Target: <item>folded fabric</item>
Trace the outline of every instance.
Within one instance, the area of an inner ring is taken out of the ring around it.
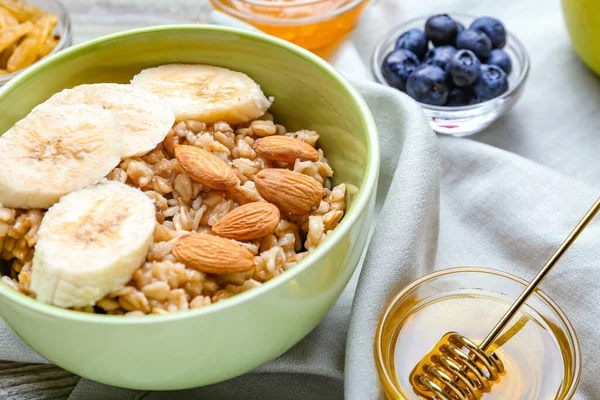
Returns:
[[[372,347],[376,321],[386,304],[401,288],[428,272],[456,266],[482,266],[502,270],[527,279],[532,278],[600,195],[600,191],[512,153],[470,140],[440,137],[441,171],[440,229],[436,262],[429,264],[416,257],[428,251],[403,252],[401,248],[396,251],[395,241],[402,237],[399,211],[391,212],[389,201],[395,197],[389,195],[374,232],[358,285],[351,317],[346,354],[345,383],[346,400],[380,398],[378,379],[372,360]],[[600,361],[600,348],[596,345],[600,340],[600,306],[597,301],[600,293],[600,217],[590,225],[551,273],[541,287],[564,311],[573,324],[580,340],[583,363],[582,377],[575,399],[600,399],[600,385],[596,379]],[[418,243],[422,247],[430,246],[433,240]]]
[[[600,195],[600,190],[509,152],[469,140],[440,138],[442,164],[442,184],[440,232],[436,269],[462,265],[485,266],[509,272],[526,279],[532,278],[588,210]],[[600,399],[600,384],[597,379],[597,372],[600,367],[600,303],[600,217],[596,217],[541,285],[542,290],[558,304],[573,324],[581,345],[583,371],[579,387],[574,399]]]

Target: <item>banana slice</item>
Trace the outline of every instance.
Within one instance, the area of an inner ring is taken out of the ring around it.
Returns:
[[[224,121],[231,124],[236,124],[250,121],[263,115],[271,105],[271,101],[265,97],[259,85],[245,74],[218,67],[195,64],[170,64],[144,70],[133,78],[132,83],[135,87],[143,88],[155,94],[164,96],[173,106],[177,120],[184,120],[191,119],[210,124],[220,121]]]
[[[0,137],[0,203],[7,207],[18,208],[48,208],[63,196],[71,192],[98,182],[119,164],[122,145],[119,123],[114,113],[96,105],[72,105],[55,107],[49,110],[36,110],[17,123]]]
[[[165,99],[142,89],[134,89],[130,84],[87,84],[64,90],[56,94],[35,109],[47,109],[58,105],[79,104],[96,104],[110,110],[114,111],[120,124],[123,138],[123,149],[120,157],[125,158],[143,155],[154,149],[157,145],[163,141],[173,125],[175,118],[174,112],[169,102]]]
[[[152,242],[155,224],[155,208],[153,202],[141,191],[118,182],[106,181],[97,185],[74,192],[64,197],[45,214],[38,232],[38,239],[34,254],[30,287],[40,301],[62,307],[70,307],[92,305],[109,293],[123,287],[131,278],[134,272],[143,262]]]

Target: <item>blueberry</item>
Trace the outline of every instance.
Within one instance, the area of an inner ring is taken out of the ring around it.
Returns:
[[[427,39],[432,41],[435,46],[454,44],[458,29],[457,23],[452,18],[446,14],[431,16],[426,22],[425,27],[425,32]]]
[[[463,106],[471,104],[472,100],[472,93],[464,88],[455,88],[450,91],[447,99],[446,106],[455,107],[459,106]]]
[[[490,53],[486,64],[494,65],[498,66],[505,71],[508,76],[512,72],[512,63],[510,57],[504,50],[498,49],[493,49]]]
[[[508,82],[506,73],[500,68],[494,65],[482,64],[481,67],[481,75],[479,80],[475,84],[473,88],[478,100],[483,101],[492,99],[499,96],[503,93],[508,90]]]
[[[464,25],[461,23],[457,21],[457,36],[466,29]],[[457,47],[456,43],[456,39],[455,42],[452,44],[456,47]]]
[[[457,25],[457,35],[465,30],[465,28],[464,24],[461,23],[457,21],[456,23]]]
[[[413,52],[419,59],[423,58],[427,51],[427,40],[425,34],[422,30],[414,28],[416,29],[411,29],[404,33],[397,39],[395,49],[406,49]]]
[[[458,86],[464,86],[469,85],[479,79],[481,62],[474,53],[469,50],[458,50],[448,62],[446,68],[447,73],[450,74],[453,83]]]
[[[453,57],[457,50],[454,46],[447,45],[433,48],[428,51],[424,58],[423,63],[429,65],[435,65],[445,70],[447,64],[449,60]]]
[[[408,95],[419,102],[428,104],[441,106],[445,104],[448,98],[449,88],[447,84],[447,74],[442,68],[431,65],[423,65],[416,71],[409,76],[406,85]]]
[[[381,67],[382,73],[388,84],[400,90],[405,91],[406,80],[414,71],[418,69],[420,62],[416,55],[410,51],[405,49],[396,49],[386,56]]]
[[[481,31],[485,33],[490,39],[492,43],[493,48],[503,48],[506,43],[506,31],[504,26],[501,21],[492,17],[485,16],[477,19],[471,24],[470,29],[476,29]]]
[[[470,28],[460,33],[457,37],[457,47],[460,49],[465,49],[470,50],[482,61],[486,60],[492,48],[491,40],[489,38],[486,34],[479,30]]]

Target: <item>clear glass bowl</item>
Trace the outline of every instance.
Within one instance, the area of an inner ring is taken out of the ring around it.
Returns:
[[[429,352],[444,333],[451,331],[463,334],[476,342],[482,340],[527,285],[526,281],[513,275],[492,269],[475,267],[457,267],[434,272],[415,281],[399,293],[386,308],[380,320],[374,344],[375,358],[382,388],[387,399],[417,399],[408,380],[408,375],[399,371],[412,371],[417,362]],[[572,325],[560,308],[543,291],[537,290],[528,300],[504,333],[493,343],[492,348],[503,342],[496,351],[505,365],[507,373],[491,389],[490,398],[530,400],[566,400],[572,398],[578,385],[581,371],[581,357],[579,343]],[[541,332],[536,327],[542,327],[543,336],[531,335],[531,332]],[[534,356],[514,359],[514,355],[529,354]],[[487,300],[502,307],[487,307]],[[453,302],[441,307],[448,298]],[[527,323],[520,324],[526,316]],[[510,351],[500,352],[512,346]],[[517,375],[524,379],[514,379]]]
[[[491,100],[477,104],[466,106],[456,107],[436,106],[420,103],[433,129],[438,133],[456,136],[465,136],[474,134],[483,130],[511,109],[522,95],[530,66],[529,56],[523,44],[515,35],[507,31],[507,43],[503,50],[507,52],[511,58],[512,64],[512,71],[509,77],[509,90],[500,96]],[[413,28],[424,29],[425,23],[429,16],[413,19],[396,26],[379,42],[375,49],[372,60],[372,70],[378,82],[389,86],[381,72],[382,63],[387,54],[394,49],[397,38],[406,31]],[[477,17],[465,14],[450,14],[451,17],[468,27]]]
[[[59,20],[53,32],[54,35],[60,35],[60,40],[57,45],[46,57],[56,53],[68,47],[72,44],[72,40],[71,23],[68,11],[64,5],[59,0],[27,0],[27,2],[37,6],[46,12],[58,16]],[[6,75],[0,75],[0,87],[19,74],[28,68],[23,69]]]
[[[338,44],[354,29],[362,12],[371,0],[295,0],[291,1],[279,0],[210,0],[214,8],[254,26],[265,33],[284,39],[314,52],[322,57],[327,58],[335,49]]]

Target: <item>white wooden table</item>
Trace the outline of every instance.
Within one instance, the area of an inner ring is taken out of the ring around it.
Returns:
[[[70,12],[74,31],[74,43],[79,43],[99,36],[124,30],[160,24],[179,23],[204,23],[208,21],[208,15],[211,9],[208,0],[62,0]]]

